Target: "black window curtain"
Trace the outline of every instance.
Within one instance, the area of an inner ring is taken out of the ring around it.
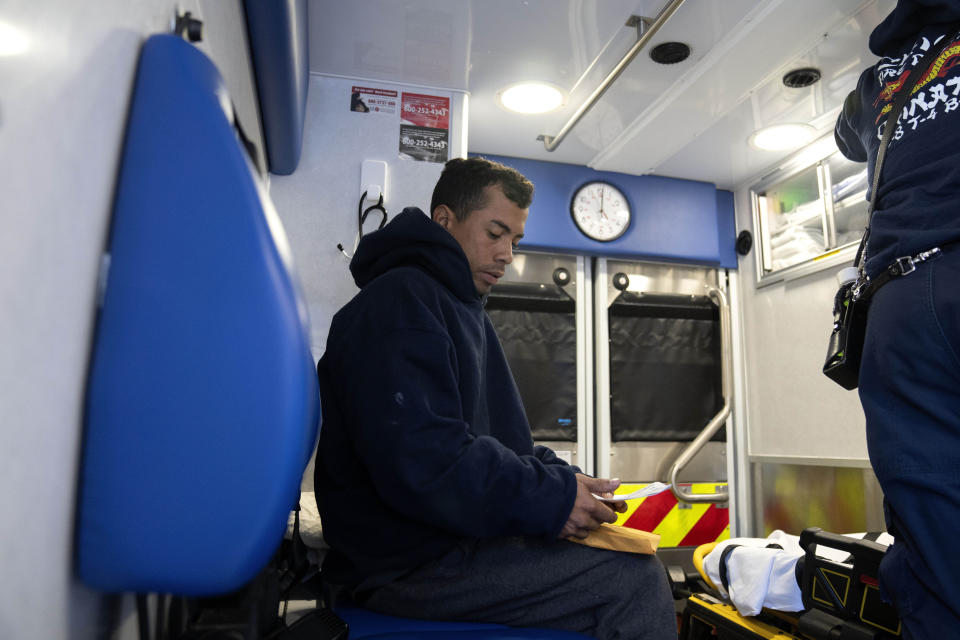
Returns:
[[[707,296],[653,295],[623,292],[609,308],[609,332],[611,411],[611,441],[688,441],[694,438],[723,405],[721,378],[721,352],[718,308]],[[721,429],[712,440],[725,441],[725,429]]]
[[[495,288],[488,297],[486,308],[497,332],[520,393],[535,441],[577,441],[577,408],[576,325],[575,302],[556,285],[502,283]]]

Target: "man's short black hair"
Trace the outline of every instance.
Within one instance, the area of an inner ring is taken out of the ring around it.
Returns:
[[[451,209],[458,221],[463,222],[471,212],[485,206],[485,188],[492,185],[500,185],[507,199],[522,209],[528,209],[532,201],[534,185],[520,173],[514,169],[485,158],[475,157],[465,159],[459,158],[450,160],[446,163],[433,192],[430,210],[431,216],[438,206],[445,205]]]

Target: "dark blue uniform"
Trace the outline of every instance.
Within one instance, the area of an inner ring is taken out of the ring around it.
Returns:
[[[953,549],[960,520],[960,244],[960,7],[960,2],[939,0],[902,1],[870,37],[870,49],[882,59],[862,73],[857,88],[847,99],[835,131],[839,148],[850,159],[867,162],[871,182],[877,150],[890,109],[905,79],[924,74],[901,114],[884,161],[866,252],[866,271],[873,278],[897,258],[942,246],[942,256],[918,265],[916,271],[893,280],[878,290],[871,302],[858,391],[866,415],[869,456],[884,493],[888,531],[897,538],[880,567],[881,588],[898,608],[907,638],[948,638],[960,633],[960,563]],[[949,40],[945,50],[928,70],[917,67],[925,51],[942,37]]]

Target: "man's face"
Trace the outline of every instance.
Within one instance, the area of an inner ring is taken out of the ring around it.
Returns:
[[[513,261],[513,252],[523,235],[528,212],[509,200],[498,185],[492,185],[485,188],[486,203],[483,208],[471,211],[463,223],[457,220],[452,210],[441,204],[433,213],[433,219],[446,229],[460,244],[468,260],[477,292],[481,295],[488,293],[493,285],[503,276],[505,267]]]

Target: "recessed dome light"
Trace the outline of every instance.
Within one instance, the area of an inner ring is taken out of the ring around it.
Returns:
[[[543,83],[533,82],[513,85],[498,92],[498,97],[502,105],[509,110],[520,113],[529,114],[543,113],[554,110],[563,104],[563,95],[557,88]]]
[[[816,132],[812,126],[805,124],[798,124],[794,123],[771,126],[754,132],[749,139],[749,143],[756,148],[764,150],[784,150],[798,148],[812,141]]]

